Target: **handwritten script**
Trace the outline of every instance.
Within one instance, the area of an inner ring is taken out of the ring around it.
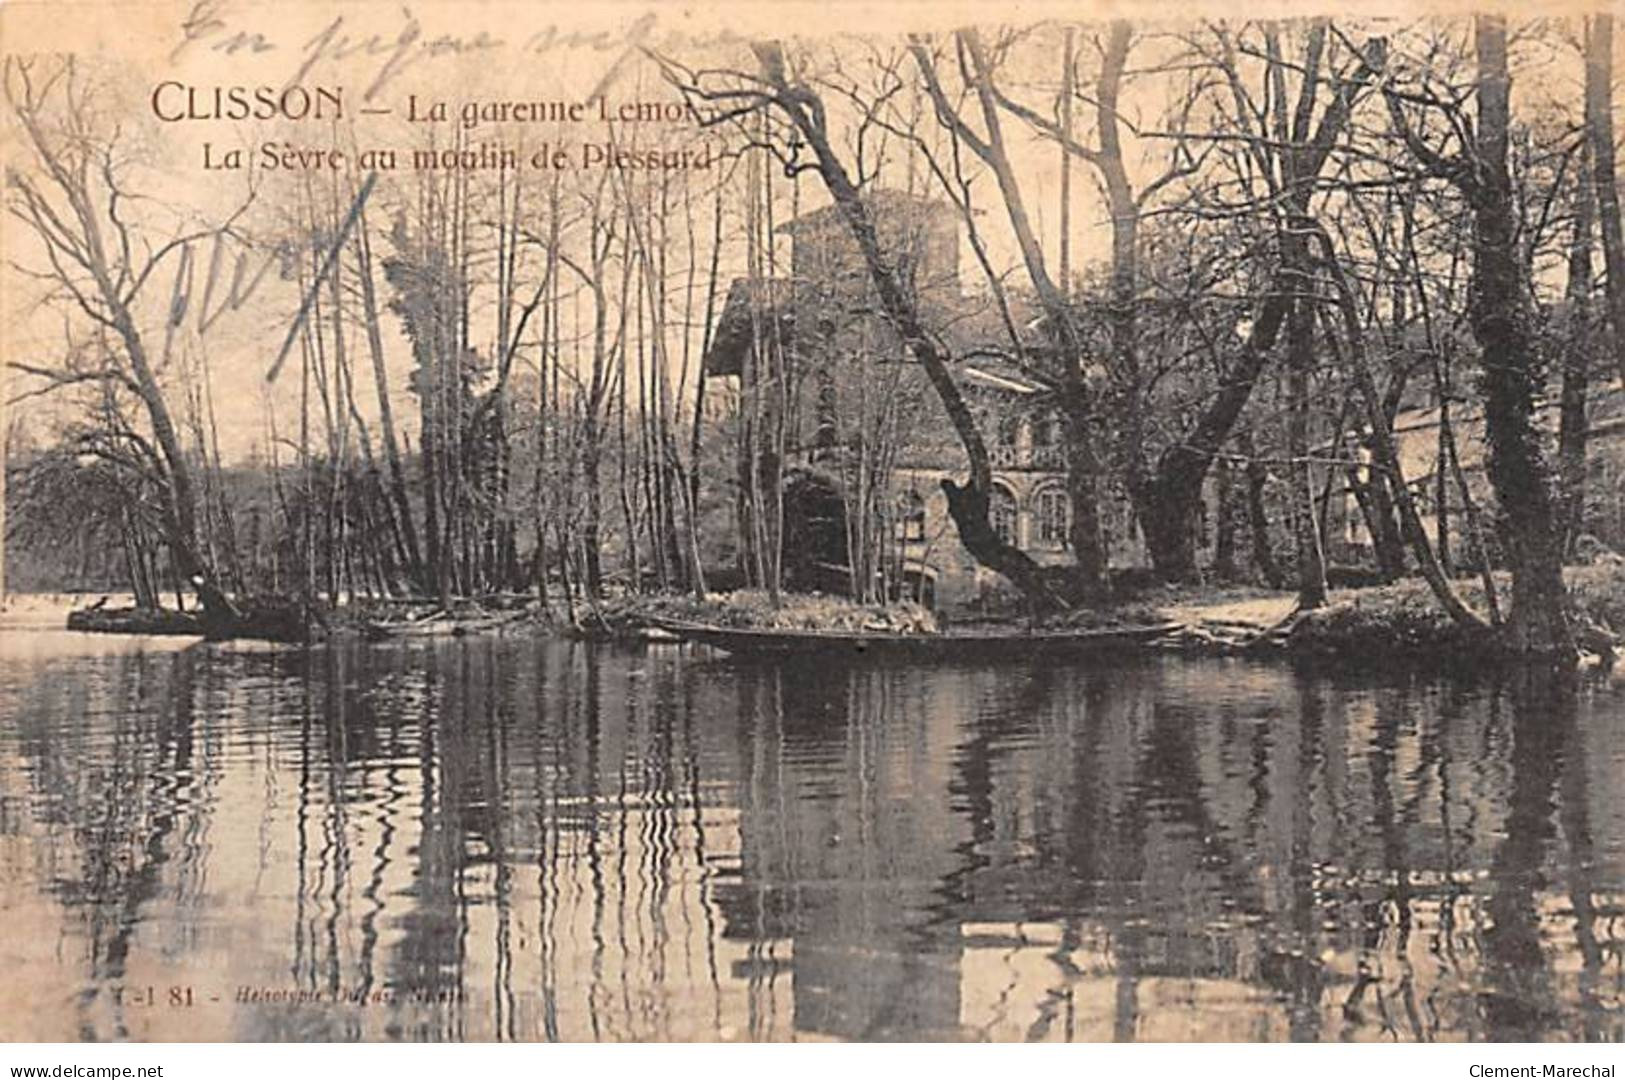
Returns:
[[[523,37],[507,38],[482,29],[458,34],[429,32],[409,8],[402,8],[386,21],[372,16],[336,15],[311,36],[289,42],[274,27],[278,21],[270,5],[241,8],[224,0],[196,0],[177,28],[178,39],[168,55],[172,64],[201,51],[223,56],[281,54],[290,58],[286,85],[297,84],[321,65],[340,63],[347,66],[347,76],[367,80],[363,100],[373,100],[403,74],[437,58],[512,52],[515,60],[530,60],[564,50],[585,50],[602,55],[609,61],[592,94],[600,95],[629,58],[641,50],[657,46],[658,16],[645,11],[615,30],[566,29],[554,23],[528,29]],[[709,42],[735,40],[726,29],[708,38]],[[478,12],[479,4],[469,4],[468,11]]]

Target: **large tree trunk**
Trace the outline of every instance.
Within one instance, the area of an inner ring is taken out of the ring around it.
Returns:
[[[1526,271],[1517,243],[1518,221],[1508,167],[1509,91],[1505,17],[1482,15],[1475,17],[1478,75],[1477,177],[1468,191],[1474,212],[1474,270],[1468,303],[1471,325],[1482,351],[1482,380],[1489,452],[1488,473],[1500,504],[1499,528],[1512,568],[1514,599],[1506,628],[1507,644],[1519,654],[1573,658],[1575,649],[1562,574],[1563,525],[1555,487],[1534,415],[1535,400],[1541,389],[1541,369]]]
[[[1268,360],[1291,304],[1288,285],[1278,273],[1237,359],[1227,371],[1213,399],[1187,437],[1170,444],[1159,457],[1154,475],[1142,488],[1137,499],[1149,555],[1160,577],[1168,581],[1188,581],[1196,578],[1196,559],[1193,527],[1207,470],[1237,423]]]
[[[1120,96],[1132,37],[1132,24],[1120,19],[1111,25],[1097,82],[1095,111],[1100,150],[1093,158],[1105,191],[1112,232],[1108,315],[1113,372],[1123,404],[1121,424],[1127,486],[1154,567],[1165,580],[1193,580],[1196,576],[1194,533],[1196,501],[1169,499],[1145,476],[1146,418],[1150,403],[1141,370],[1138,344],[1140,204],[1129,178],[1121,138]]]
[[[1564,555],[1572,554],[1575,541],[1583,528],[1588,432],[1587,403],[1589,373],[1593,344],[1591,304],[1592,283],[1591,238],[1595,199],[1589,178],[1584,178],[1577,186],[1572,238],[1568,255],[1567,297],[1569,305],[1568,331],[1564,340],[1560,405],[1559,452],[1563,505]]]
[[[1240,419],[1291,307],[1290,272],[1284,265],[1276,270],[1241,354],[1224,377],[1215,395],[1185,438],[1173,441],[1162,453],[1149,483],[1155,487],[1155,502],[1179,521],[1193,521],[1207,471]],[[1284,208],[1289,215],[1307,213],[1314,184],[1348,124],[1356,96],[1384,66],[1386,42],[1374,37],[1351,78],[1334,80],[1335,92],[1315,124],[1314,113],[1318,84],[1322,81],[1321,58],[1328,26],[1319,21],[1311,27],[1301,71],[1304,78],[1288,129],[1283,108],[1277,117],[1278,130],[1273,135],[1287,171]],[[1148,549],[1160,576],[1167,580],[1190,580],[1196,576],[1195,553],[1191,530],[1170,528],[1147,534]],[[1278,56],[1271,58],[1276,75],[1288,65]],[[1289,255],[1289,243],[1282,242],[1282,257]],[[1260,132],[1260,144],[1268,140],[1269,132]],[[1228,76],[1234,81],[1240,79],[1233,67]]]
[[[1621,215],[1617,182],[1612,97],[1613,15],[1599,14],[1590,21],[1586,44],[1585,110],[1606,274],[1606,297],[1613,334],[1611,348],[1621,380],[1625,386],[1625,238],[1622,234]]]
[[[1213,574],[1219,580],[1225,582],[1234,581],[1238,576],[1238,568],[1236,560],[1236,518],[1234,468],[1229,458],[1218,458],[1215,464],[1216,496],[1216,524]]]
[[[1368,470],[1367,479],[1363,481],[1357,477],[1353,480],[1366,517],[1379,570],[1385,580],[1394,581],[1403,576],[1406,570],[1406,547],[1396,511],[1396,503],[1387,473],[1379,469]],[[1369,454],[1376,458],[1373,439],[1367,438],[1362,442]]]
[[[1158,577],[1166,582],[1190,582],[1197,578],[1196,528],[1200,489],[1199,483],[1194,494],[1182,487],[1164,484],[1144,483],[1131,489],[1136,515],[1148,557]]]
[[[1260,575],[1271,588],[1284,588],[1285,578],[1275,557],[1270,533],[1266,494],[1269,472],[1264,462],[1257,457],[1256,448],[1249,433],[1245,432],[1239,437],[1242,451],[1248,458],[1245,471],[1247,481],[1246,507],[1253,561]]]

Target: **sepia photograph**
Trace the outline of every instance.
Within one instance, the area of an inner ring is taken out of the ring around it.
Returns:
[[[1614,1077],[1625,1035],[1625,249],[1619,168],[1625,53],[1612,6],[1246,3],[525,3],[502,0],[13,0],[0,15],[0,1059],[13,1076],[168,1076],[128,1043],[1386,1043],[1563,1044],[1448,1058],[1441,1077]],[[1337,1065],[1305,1047],[1279,1075]]]

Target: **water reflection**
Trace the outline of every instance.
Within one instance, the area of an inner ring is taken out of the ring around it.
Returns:
[[[627,652],[517,639],[318,651],[124,642],[89,648],[70,635],[44,635],[35,647],[0,651],[0,896],[6,920],[0,1036],[72,1039],[1433,1039],[1622,1038],[1621,896],[1625,894],[1625,701],[1617,691],[1530,676],[1493,685],[1396,675],[1313,675],[1231,661],[1164,660],[1102,668],[899,668],[737,664],[669,648]]]

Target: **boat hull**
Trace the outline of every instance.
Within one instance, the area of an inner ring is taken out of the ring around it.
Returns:
[[[670,620],[651,620],[651,624],[683,640],[743,656],[900,659],[913,660],[1017,660],[1041,655],[1102,653],[1138,648],[1179,628],[1177,623],[1112,630],[982,634],[970,633],[911,634],[801,630],[768,630],[733,628]]]

